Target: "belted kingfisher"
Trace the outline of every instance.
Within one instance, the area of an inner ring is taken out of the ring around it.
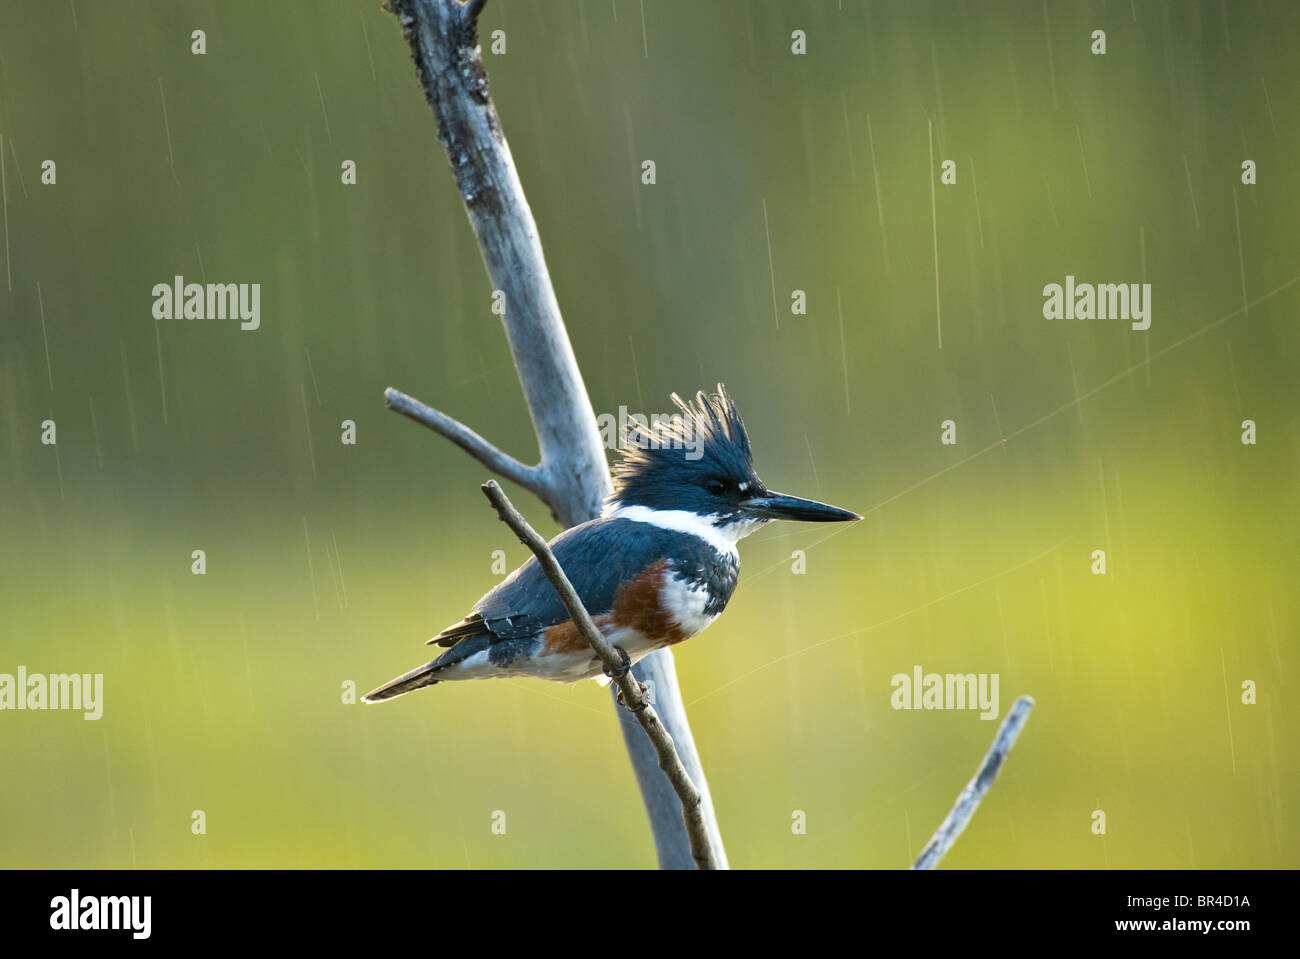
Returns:
[[[595,624],[631,665],[656,650],[699,634],[724,610],[736,586],[739,569],[737,541],[775,518],[816,522],[858,520],[858,513],[768,490],[754,470],[749,442],[742,419],[721,383],[715,396],[698,393],[694,407],[671,395],[682,414],[649,426],[637,423],[629,428],[622,459],[613,469],[614,488],[600,517],[559,533],[549,545]],[[528,676],[569,683],[586,678],[606,680],[603,664],[576,628],[534,556],[478,601],[469,615],[427,641],[449,649],[438,658],[388,682],[362,698],[371,704],[443,681]]]

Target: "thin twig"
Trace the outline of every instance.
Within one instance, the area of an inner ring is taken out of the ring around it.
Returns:
[[[1014,744],[1034,705],[1034,700],[1029,696],[1021,696],[1014,704],[999,728],[992,745],[980,765],[975,775],[959,795],[951,811],[941,824],[912,867],[919,870],[935,868],[963,831],[997,776],[1003,762]]]
[[[653,708],[643,695],[641,686],[629,669],[623,669],[623,658],[595,626],[568,578],[545,541],[512,505],[499,485],[491,479],[481,487],[500,517],[533,553],[578,630],[603,662],[622,692],[623,700],[636,717],[654,746],[659,762],[678,796],[693,858],[699,869],[717,869],[701,806],[701,796],[678,756],[671,737]]]
[[[541,468],[527,466],[502,451],[473,430],[451,417],[394,388],[385,389],[385,403],[387,407],[427,427],[456,444],[488,468],[534,493],[545,501],[549,492]]]

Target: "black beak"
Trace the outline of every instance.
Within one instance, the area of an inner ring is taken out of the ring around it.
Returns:
[[[826,504],[779,493],[768,491],[761,495],[749,498],[739,504],[751,515],[768,519],[791,520],[811,522],[828,522],[858,520],[863,518],[858,514]]]

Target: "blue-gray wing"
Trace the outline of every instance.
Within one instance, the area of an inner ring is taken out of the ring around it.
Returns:
[[[680,541],[683,534],[632,520],[600,518],[564,531],[548,544],[591,616],[610,612],[619,587],[653,563],[669,555],[675,540]],[[429,643],[448,647],[474,636],[487,636],[488,643],[534,636],[540,631],[571,619],[535,557],[531,558],[481,599],[470,616],[431,639]],[[701,540],[698,545],[706,550],[710,547]]]

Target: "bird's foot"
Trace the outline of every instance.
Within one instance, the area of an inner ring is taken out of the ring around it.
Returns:
[[[623,692],[620,688],[617,694],[617,702],[621,705],[626,706],[630,712],[637,713],[644,711],[650,704],[648,697],[648,688],[646,684],[638,681],[636,682],[641,698],[640,703],[636,706],[631,706],[626,703]]]
[[[603,668],[604,674],[614,681],[620,681],[629,674],[632,665],[630,657],[623,647],[615,645],[614,649],[619,653],[621,661],[620,665],[612,670],[607,666]],[[647,697],[648,691],[646,684],[635,681],[642,698],[638,706],[627,705],[622,689],[618,689],[617,702],[635,713],[643,711],[649,704]]]
[[[608,665],[603,667],[603,673],[611,679],[616,681],[621,679],[627,675],[632,665],[630,657],[623,647],[616,645],[613,648],[617,651],[621,659],[620,665],[612,670]]]

